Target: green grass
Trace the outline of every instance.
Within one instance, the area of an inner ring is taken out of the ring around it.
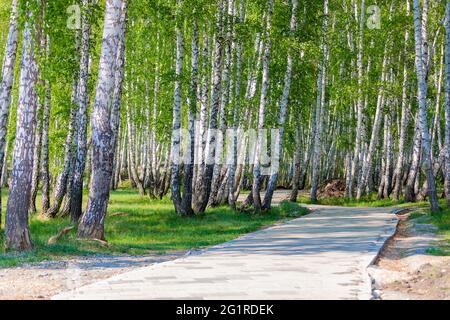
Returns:
[[[392,206],[409,208],[407,207],[425,207],[429,205],[427,201],[422,202],[408,203],[402,200],[396,201],[392,199],[377,199],[376,193],[373,193],[368,196],[362,197],[359,201],[354,198],[342,197],[334,197],[320,198],[315,204],[326,205],[340,206],[351,207],[390,207]],[[305,195],[299,195],[298,202],[305,204],[312,204],[312,203],[309,197]]]
[[[441,208],[445,208],[438,213],[431,214],[429,208],[419,208],[415,211],[410,214],[409,219],[413,219],[421,223],[428,223],[432,224],[436,226],[439,234],[443,237],[443,241],[441,242],[439,246],[427,249],[427,253],[434,255],[441,256],[450,256],[450,208],[446,208],[445,200],[441,200],[440,203]]]
[[[245,233],[251,232],[284,219],[298,217],[307,213],[307,209],[296,204],[285,202],[267,212],[260,214],[251,214],[237,213],[226,207],[210,209],[204,214],[189,218],[179,217],[174,211],[172,203],[167,197],[162,200],[151,200],[147,197],[140,197],[134,190],[123,189],[112,192],[105,227],[106,237],[110,246],[108,247],[96,242],[77,240],[75,229],[62,238],[55,244],[48,245],[47,240],[63,228],[70,225],[69,219],[60,218],[45,220],[38,215],[30,217],[30,227],[32,239],[35,249],[22,253],[5,252],[3,244],[0,249],[0,267],[14,266],[26,263],[60,259],[75,256],[98,254],[127,254],[138,255],[152,253],[163,253],[175,250],[183,250],[206,247],[231,240]],[[4,242],[3,229],[0,233],[0,244]],[[6,206],[6,195],[3,195],[3,206]]]
[[[440,247],[435,247],[427,249],[426,252],[429,254],[436,256],[450,256],[450,247],[448,246],[438,246]]]

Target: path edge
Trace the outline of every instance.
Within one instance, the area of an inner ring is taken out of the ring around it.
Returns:
[[[397,220],[394,228],[394,232],[385,238],[382,245],[375,256],[366,268],[367,273],[370,280],[371,288],[371,296],[370,300],[381,300],[381,295],[380,286],[371,272],[371,268],[373,268],[376,264],[389,243],[389,241],[393,239],[397,233],[400,222],[400,219],[398,219],[398,215],[404,214],[412,210],[410,208],[395,208],[389,213],[394,214]]]

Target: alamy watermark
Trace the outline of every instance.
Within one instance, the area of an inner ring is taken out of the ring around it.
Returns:
[[[252,165],[261,165],[261,175],[270,175],[278,172],[280,159],[280,128],[268,129],[251,129],[245,130],[241,128],[229,128],[223,131],[219,129],[207,129],[203,135],[197,133],[201,132],[199,123],[197,120],[194,148],[191,145],[189,130],[182,128],[173,132],[173,136],[176,143],[173,145],[171,158],[171,162],[179,165],[183,164],[187,165],[191,164],[194,157],[194,165],[203,165],[223,164],[230,166],[234,164],[239,165],[249,164]],[[194,156],[193,158],[191,153],[193,149]]]
[[[375,5],[369,5],[371,6],[367,7],[366,12],[369,16],[366,21],[366,26],[370,29],[380,29],[381,27],[381,10],[379,6]]]
[[[74,4],[67,7],[66,11],[68,15],[67,22],[66,24],[68,29],[75,30],[79,30],[81,27],[81,9],[79,5]]]
[[[66,288],[68,291],[72,291],[80,287],[81,287],[82,283],[81,278],[81,270],[79,266],[75,263],[69,262],[66,268]]]

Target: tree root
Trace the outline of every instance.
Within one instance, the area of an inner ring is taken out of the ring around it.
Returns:
[[[54,236],[50,237],[47,243],[50,244],[54,244],[63,236],[68,233],[76,227],[73,226],[68,226],[70,227],[66,227],[61,230]]]

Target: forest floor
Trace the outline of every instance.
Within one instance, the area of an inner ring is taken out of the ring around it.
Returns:
[[[106,227],[109,243],[106,247],[96,243],[87,243],[76,241],[74,232],[67,235],[55,244],[48,246],[47,239],[69,224],[68,219],[43,220],[37,216],[31,218],[30,222],[35,248],[32,252],[17,255],[0,250],[0,299],[48,299],[57,293],[77,288],[144,267],[186,257],[200,249],[226,242],[253,231],[303,215],[305,208],[282,201],[289,195],[289,190],[277,191],[274,196],[274,203],[281,204],[265,215],[236,214],[226,208],[217,208],[210,210],[205,215],[191,219],[181,219],[175,215],[169,199],[155,201],[140,197],[130,190],[119,190],[112,194]],[[376,282],[373,291],[383,299],[450,299],[450,214],[448,210],[437,216],[428,215],[426,203],[416,203],[413,212],[399,216],[397,232],[386,244],[376,263],[368,269]],[[360,202],[341,198],[321,198],[319,203],[348,206],[382,207],[394,205],[398,207],[410,207],[410,204],[394,203],[390,200],[375,201],[371,198]],[[307,203],[308,194],[303,191],[299,196],[301,203]]]
[[[437,300],[450,300],[450,238],[448,233],[449,227],[449,216],[447,211],[434,217],[424,213],[428,210],[419,209],[414,211],[398,215],[399,221],[395,235],[389,239],[376,262],[368,269],[371,276],[375,281],[374,286],[375,294],[384,300]]]
[[[187,219],[177,216],[169,199],[151,200],[147,197],[141,197],[134,191],[125,189],[112,192],[106,225],[107,246],[101,243],[80,241],[73,230],[53,244],[48,244],[48,240],[62,229],[70,225],[68,218],[60,218],[48,220],[36,215],[30,218],[30,228],[35,248],[31,251],[18,254],[4,251],[3,245],[0,249],[0,299],[48,299],[57,292],[69,290],[119,274],[154,264],[176,259],[195,250],[226,242],[247,233],[304,215],[309,211],[298,205],[285,202],[266,213],[257,215],[234,212],[228,208],[222,207],[207,210],[206,214]],[[275,193],[274,202],[278,204],[285,198]],[[3,232],[0,232],[0,245],[2,242]]]
[[[123,255],[119,256],[111,255],[94,255],[63,260],[47,261],[38,263],[26,264],[16,267],[0,269],[0,300],[42,300],[49,299],[58,292],[72,290],[79,287],[129,271],[154,264],[172,260],[180,257],[187,253],[184,251],[174,251],[176,252],[157,255],[137,256]]]
[[[7,252],[3,246],[3,230],[0,230],[0,268],[19,266],[26,263],[36,263],[44,261],[67,259],[76,257],[102,254],[109,255],[134,255],[138,256],[170,253],[174,251],[203,248],[231,240],[243,234],[251,232],[280,221],[297,217],[307,213],[306,209],[296,204],[285,202],[269,211],[260,214],[236,213],[228,207],[219,207],[208,209],[205,214],[200,214],[190,218],[181,217],[175,213],[171,200],[167,197],[161,200],[153,200],[148,197],[141,197],[135,190],[121,189],[111,193],[105,226],[106,244],[94,241],[82,241],[77,239],[75,228],[63,236],[57,242],[49,244],[49,240],[65,228],[70,227],[71,223],[69,218],[45,219],[39,213],[30,217],[30,231],[34,246],[33,250],[21,253]],[[4,199],[1,203],[6,204],[6,192],[3,192]],[[40,198],[38,198],[38,209],[40,206]]]

